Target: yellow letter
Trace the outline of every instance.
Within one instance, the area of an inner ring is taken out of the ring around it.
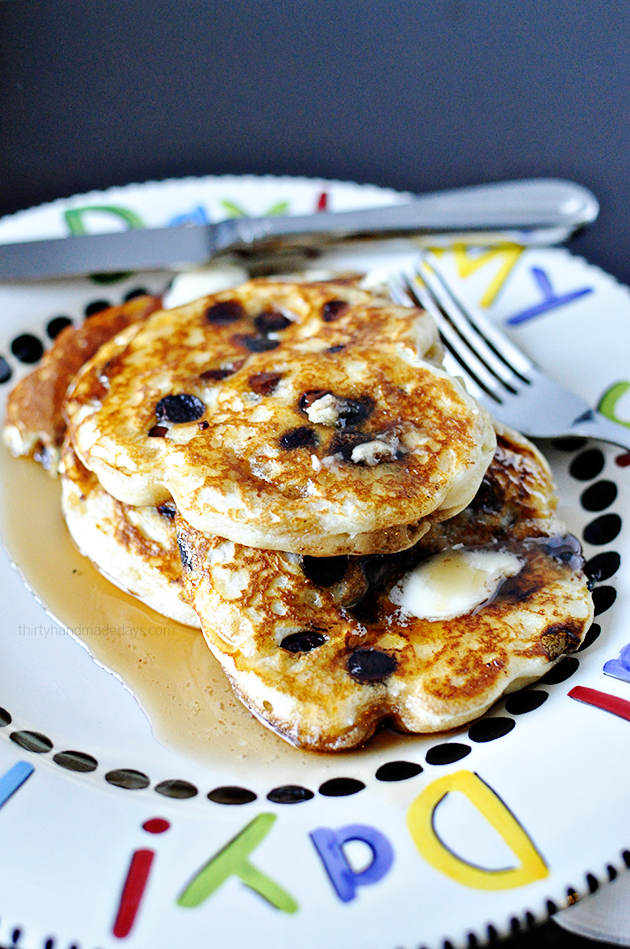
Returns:
[[[436,869],[466,886],[484,890],[514,888],[545,878],[549,872],[542,858],[524,829],[496,793],[476,774],[463,770],[439,778],[427,787],[413,802],[408,813],[407,822],[413,840],[422,856]],[[519,863],[515,868],[496,870],[487,870],[473,865],[456,856],[438,837],[434,827],[434,815],[437,805],[451,791],[461,791],[496,830],[513,852]]]
[[[459,274],[464,279],[494,258],[502,259],[501,265],[496,275],[488,286],[480,301],[480,306],[487,307],[491,306],[523,251],[523,247],[517,244],[507,243],[493,248],[477,256],[470,257],[466,245],[462,244],[452,245]]]

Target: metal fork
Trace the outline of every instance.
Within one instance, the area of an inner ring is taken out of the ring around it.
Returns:
[[[586,401],[548,378],[479,311],[457,298],[440,272],[438,260],[429,253],[422,253],[414,267],[392,282],[391,289],[398,301],[421,305],[435,317],[445,349],[444,365],[447,371],[464,379],[468,391],[500,421],[532,437],[584,436],[603,440],[630,449],[630,429],[612,421],[592,409]]]

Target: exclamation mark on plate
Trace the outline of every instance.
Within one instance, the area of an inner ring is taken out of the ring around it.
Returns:
[[[149,849],[138,849],[133,854],[123,888],[116,918],[112,932],[118,938],[125,938],[130,932],[133,925],[145,890],[153,860],[156,852]],[[154,818],[146,821],[142,826],[144,830],[152,834],[160,834],[169,829],[170,824],[167,820],[160,818]]]

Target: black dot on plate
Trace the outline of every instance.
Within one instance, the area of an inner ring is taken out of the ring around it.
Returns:
[[[323,783],[319,788],[319,793],[327,797],[334,797],[349,796],[357,793],[365,788],[365,784],[357,779],[340,777],[331,779]]]
[[[594,615],[597,616],[608,610],[614,603],[618,592],[611,586],[606,585],[604,586],[596,587],[592,592],[594,608]]]
[[[426,756],[427,763],[433,765],[444,765],[452,763],[466,757],[472,750],[470,746],[462,743],[450,742],[446,742],[435,746],[429,750]]]
[[[267,799],[273,803],[284,804],[291,804],[300,803],[312,799],[314,796],[313,792],[306,788],[295,785],[288,785],[284,786],[280,786],[271,790],[267,795]]]
[[[7,361],[4,357],[0,356],[0,383],[5,383],[11,378],[12,374],[12,370]]]
[[[208,793],[207,798],[215,803],[226,805],[242,805],[253,802],[257,799],[257,795],[253,791],[237,786],[222,786],[214,789]]]
[[[82,752],[74,751],[67,751],[58,753],[53,756],[55,763],[68,770],[85,773],[94,771],[97,767],[98,763],[96,759],[90,755]]]
[[[85,306],[84,313],[85,317],[88,318],[110,307],[111,305],[110,301],[103,299],[96,299]]]
[[[599,882],[595,876],[590,873],[586,873],[586,879],[589,891],[591,894],[595,892],[599,889]]]
[[[560,451],[573,452],[583,448],[587,441],[584,437],[571,436],[560,438],[552,440],[553,446]]]
[[[45,943],[44,945],[44,949],[54,949],[54,944],[55,946],[54,939],[52,938],[48,938]]]
[[[21,362],[27,364],[33,364],[40,360],[44,351],[43,345],[39,339],[33,335],[28,333],[20,335],[13,340],[11,344],[11,353]]]
[[[154,789],[156,792],[170,798],[184,799],[196,796],[198,792],[197,788],[191,783],[183,780],[173,779],[163,781],[156,785]]]
[[[386,763],[378,768],[375,775],[377,780],[385,782],[396,782],[406,780],[416,776],[424,771],[422,766],[416,763],[400,760]]]
[[[604,468],[605,462],[605,458],[602,452],[598,449],[588,449],[577,456],[572,462],[569,469],[571,476],[577,480],[584,481],[590,480],[598,476]]]
[[[539,708],[548,699],[548,693],[541,690],[532,690],[513,693],[508,696],[505,702],[505,707],[508,712],[515,715],[525,714]]]
[[[72,324],[72,321],[69,317],[60,315],[51,319],[48,323],[46,329],[47,334],[51,339],[55,339],[63,329]]]
[[[590,647],[597,639],[601,632],[601,628],[599,624],[593,623],[587,633],[583,641],[577,651],[580,652]]]
[[[587,576],[594,582],[600,582],[608,579],[614,575],[619,568],[621,561],[620,555],[615,551],[608,551],[599,554],[588,560],[585,564],[583,569]]]
[[[603,511],[612,504],[616,500],[618,492],[616,484],[609,481],[603,480],[595,483],[585,490],[582,494],[580,500],[582,506],[585,510],[595,512]]]
[[[125,294],[123,298],[126,303],[133,299],[143,296],[149,295],[149,291],[143,287],[138,287],[132,289]]]
[[[473,741],[477,743],[483,743],[495,740],[509,733],[515,727],[515,723],[514,719],[498,716],[498,717],[480,720],[474,723],[470,728],[468,732],[468,737]]]
[[[612,513],[600,516],[586,526],[583,531],[583,539],[588,543],[595,546],[600,546],[612,542],[618,535],[621,529],[622,523],[620,516],[616,514]]]
[[[10,734],[11,740],[21,747],[28,751],[39,754],[49,752],[53,746],[51,741],[44,735],[38,732],[26,731],[16,731]]]
[[[11,723],[12,717],[8,711],[3,708],[0,708],[0,727],[3,727]]]
[[[150,782],[148,776],[141,772],[131,769],[119,769],[108,772],[105,776],[105,780],[109,783],[115,786],[126,789],[142,789],[147,788]]]
[[[544,676],[539,682],[551,685],[560,683],[565,681],[573,675],[579,667],[579,659],[572,657],[565,657]]]

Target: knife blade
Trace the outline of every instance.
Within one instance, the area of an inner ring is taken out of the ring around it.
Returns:
[[[174,226],[48,239],[0,245],[0,279],[27,279],[134,270],[177,270],[199,265],[226,251],[273,251],[290,247],[321,247],[345,239],[361,237],[405,237],[429,234],[481,233],[487,243],[505,238],[505,231],[541,229],[553,234],[560,228],[560,236],[550,236],[551,242],[563,239],[574,230],[595,220],[600,208],[592,192],[578,184],[560,179],[529,179],[454,189],[426,194],[404,203],[354,211],[330,212],[296,216],[227,219],[214,224]]]

